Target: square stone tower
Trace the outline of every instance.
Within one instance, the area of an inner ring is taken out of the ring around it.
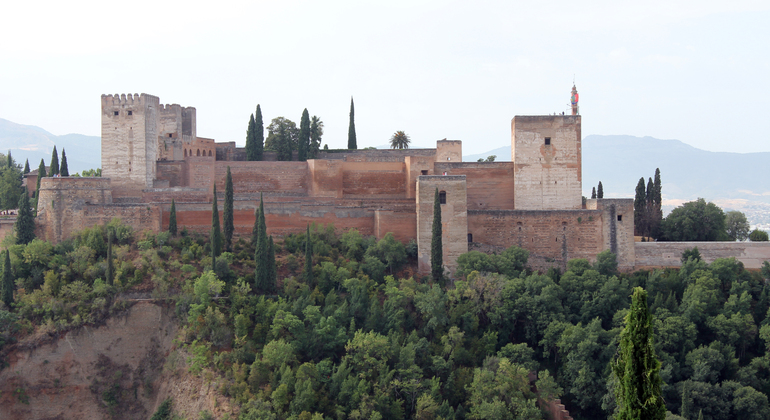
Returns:
[[[429,273],[431,269],[431,253],[432,231],[435,192],[438,188],[441,205],[443,259],[445,269],[452,273],[457,269],[457,258],[468,251],[467,231],[467,187],[465,175],[445,176],[428,176],[422,175],[417,178],[416,188],[418,263],[418,271],[422,273]]]
[[[114,197],[141,197],[141,189],[152,188],[156,172],[156,163],[158,159],[159,97],[143,94],[101,95],[102,127],[101,139],[102,177],[110,178]]]
[[[582,208],[581,115],[553,115],[551,116],[516,116],[512,121],[512,160],[514,164],[514,205],[516,210],[565,210]]]

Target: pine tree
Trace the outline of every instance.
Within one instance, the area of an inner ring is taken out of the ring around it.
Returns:
[[[112,248],[113,236],[113,230],[108,227],[108,235],[107,258],[107,269],[106,274],[107,284],[111,286],[114,281],[114,268]]]
[[[212,251],[212,255],[215,257],[221,255],[222,239],[222,234],[220,225],[217,194],[216,189],[216,185],[214,185],[213,193],[212,216],[211,243]]]
[[[58,155],[57,151],[56,146],[54,146],[51,159],[50,170],[48,176],[52,177],[59,174],[59,164]]]
[[[264,144],[264,127],[262,114],[261,109],[259,103],[256,108],[255,121],[255,139],[256,149],[255,160],[261,161],[263,160]]]
[[[308,153],[310,146],[310,119],[309,114],[306,108],[303,111],[301,118],[299,135],[298,144],[298,161],[306,161],[308,157]]]
[[[29,196],[25,189],[20,195],[18,216],[15,225],[17,237],[17,244],[27,244],[35,238],[35,221],[30,207]]]
[[[232,251],[232,241],[234,230],[234,195],[232,177],[229,165],[227,168],[225,197],[223,211],[224,235],[225,251],[230,252]]]
[[[256,132],[256,125],[253,113],[250,117],[247,130],[245,150],[246,152],[246,161],[255,161],[257,155]]]
[[[634,204],[634,217],[635,235],[643,236],[644,230],[646,203],[646,194],[644,178],[642,176],[636,186]]]
[[[60,176],[69,176],[68,168],[65,150],[63,148],[62,153],[62,158],[60,168]]]
[[[621,333],[619,349],[616,360],[612,364],[612,369],[618,381],[616,392],[618,410],[615,419],[620,420],[665,420],[666,407],[661,395],[661,382],[660,371],[661,365],[656,356],[653,344],[654,333],[652,316],[648,309],[647,300],[647,294],[642,288],[638,287],[633,290],[631,307],[625,319],[626,325]]]
[[[597,198],[596,189],[595,187],[592,187],[592,192],[591,199],[595,199]]]
[[[603,191],[603,186],[601,182],[600,180],[596,191],[596,198],[601,199],[603,199],[604,192]]]
[[[355,128],[354,115],[354,104],[352,96],[351,101],[349,119],[348,145],[348,149],[354,150],[357,149],[357,145]]]
[[[172,197],[172,202],[170,211],[169,220],[169,226],[168,230],[171,235],[176,237],[177,233],[177,217],[176,212],[175,201]]]
[[[306,232],[305,251],[305,279],[308,284],[312,284],[313,279],[312,266],[312,245],[309,227],[308,223]]]
[[[442,286],[444,282],[443,255],[442,227],[441,208],[438,188],[436,188],[434,198],[434,211],[432,229],[431,254],[431,276],[434,282],[435,282]]]
[[[4,263],[3,267],[2,300],[9,311],[13,302],[13,294],[15,290],[15,286],[13,276],[11,269],[11,266],[9,250],[6,250]]]
[[[25,163],[24,170],[23,174],[28,174],[30,172],[30,168],[28,158]]]

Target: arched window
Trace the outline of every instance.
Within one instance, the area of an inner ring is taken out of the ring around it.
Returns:
[[[210,158],[212,156],[212,152],[213,151],[209,150],[208,155]]]
[[[446,204],[446,191],[440,191],[439,194],[439,200],[440,204]]]
[[[184,149],[184,157],[187,157],[187,151],[188,150]]]
[[[197,156],[200,156],[200,149],[198,149],[197,152]]]

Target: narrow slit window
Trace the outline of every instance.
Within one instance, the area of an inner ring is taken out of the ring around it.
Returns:
[[[551,145],[551,138],[549,137],[545,137],[545,145]]]
[[[446,192],[444,191],[440,191],[439,194],[439,200],[440,204],[446,204]]]
[[[623,215],[619,214],[617,216],[617,221],[622,221],[622,216]]]
[[[470,233],[467,234],[467,239],[468,243],[472,243],[473,241],[473,235]]]

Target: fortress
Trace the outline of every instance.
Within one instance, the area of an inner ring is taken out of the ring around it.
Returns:
[[[102,178],[43,178],[39,195],[38,236],[58,243],[81,229],[119,217],[137,230],[167,230],[172,198],[176,203],[178,228],[209,233],[213,185],[217,185],[222,206],[226,170],[231,169],[235,192],[234,211],[235,235],[250,236],[260,195],[264,194],[268,233],[280,235],[303,232],[308,223],[332,224],[340,231],[356,228],[363,234],[381,238],[390,231],[401,241],[417,240],[420,272],[429,272],[434,193],[439,189],[442,211],[444,259],[447,270],[454,271],[457,257],[471,249],[493,251],[517,245],[529,250],[533,268],[564,267],[570,258],[594,259],[600,251],[609,250],[616,254],[620,268],[629,269],[635,266],[633,199],[606,199],[582,200],[581,117],[577,111],[577,99],[573,99],[572,115],[516,116],[511,122],[512,162],[462,162],[462,141],[438,140],[434,149],[320,151],[315,160],[279,162],[267,151],[265,161],[246,161],[244,149],[236,147],[234,142],[220,143],[196,135],[196,108],[160,104],[159,98],[145,93],[101,96],[102,144]]]

